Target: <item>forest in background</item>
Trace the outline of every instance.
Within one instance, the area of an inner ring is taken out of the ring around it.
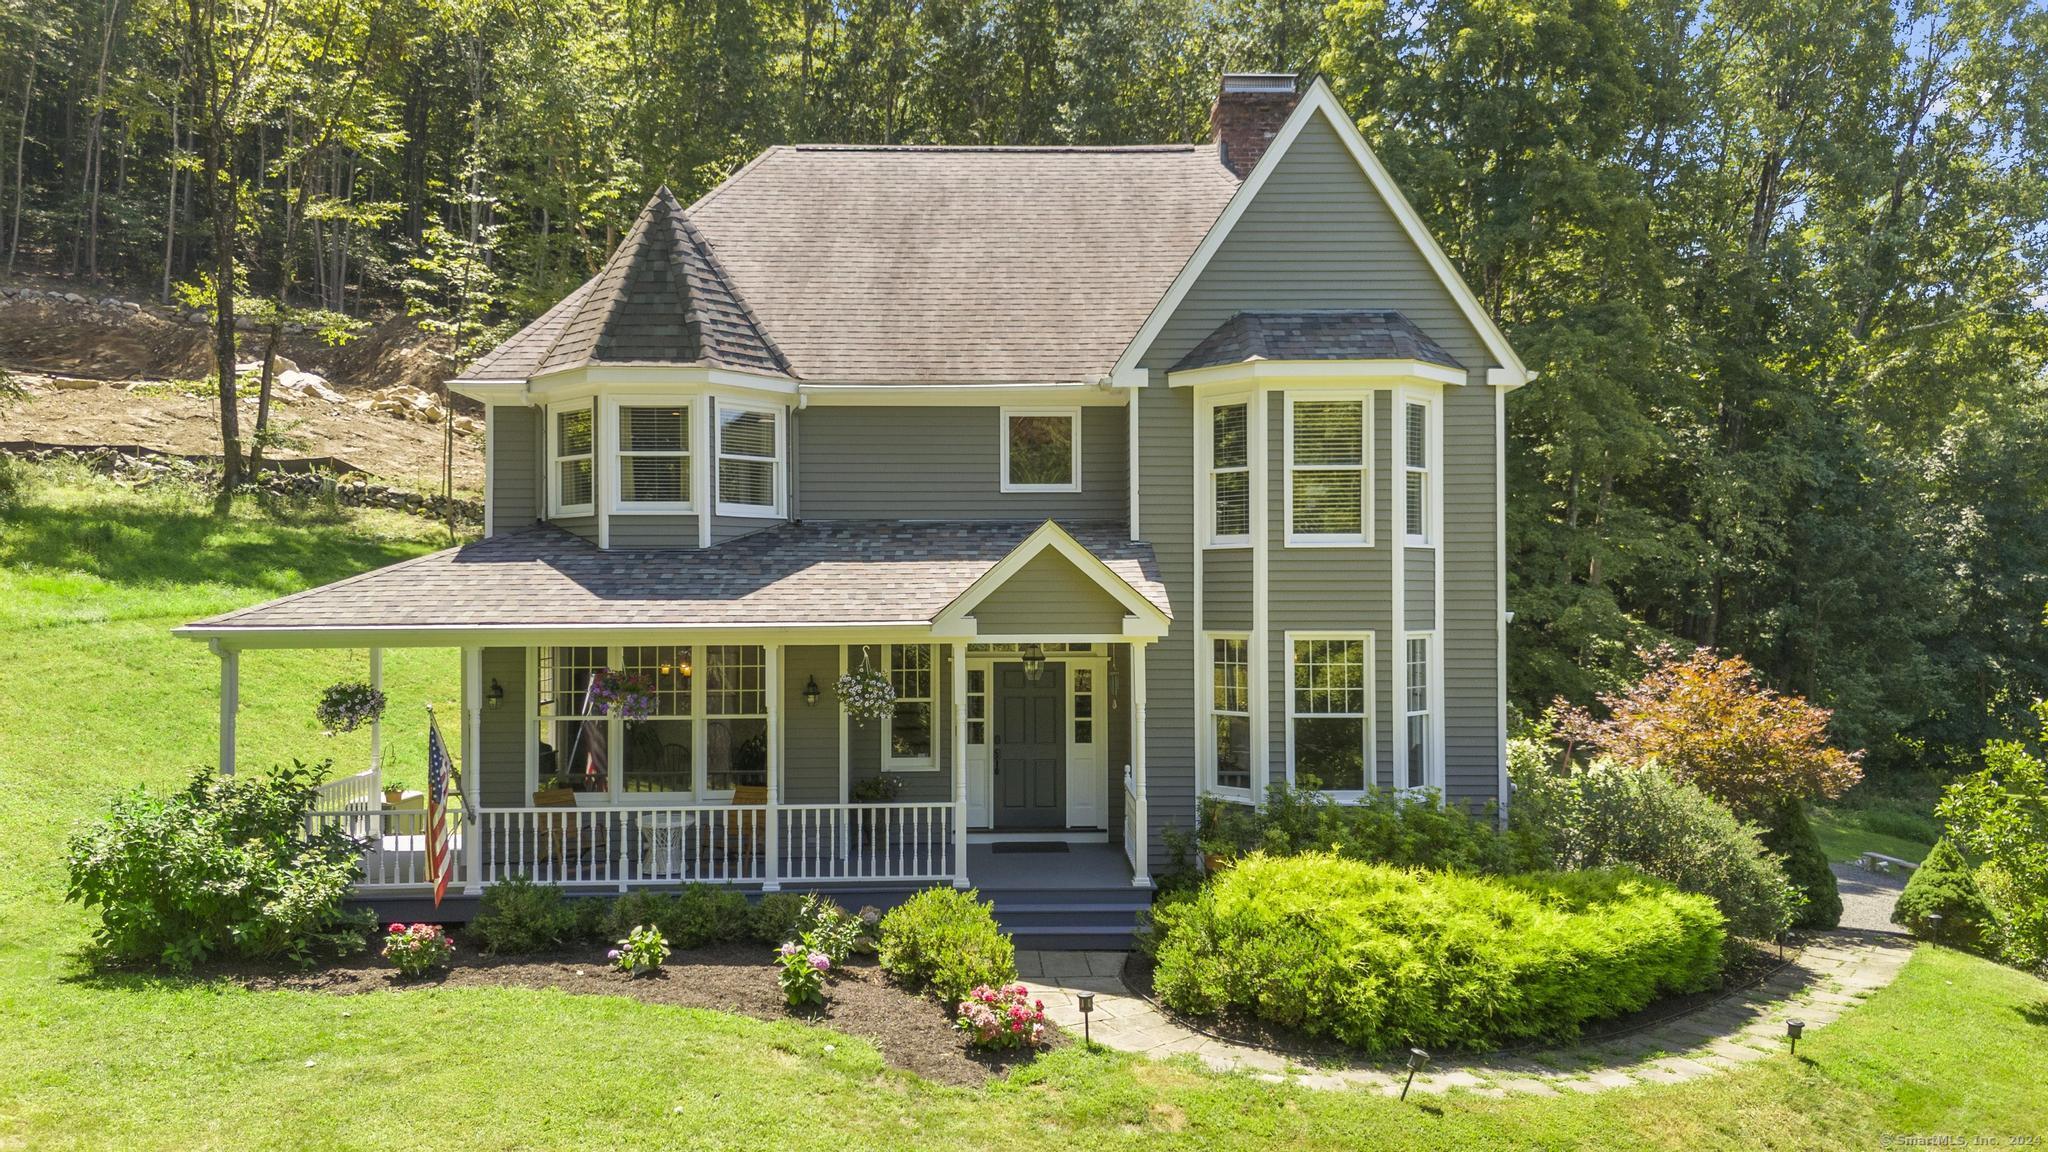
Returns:
[[[1835,708],[1835,738],[1868,751],[1873,775],[1965,766],[1987,739],[2031,734],[2025,705],[2048,692],[2048,17],[2040,2],[1899,0],[982,0],[0,0],[0,236],[9,272],[62,276],[345,335],[369,313],[404,307],[469,351],[493,342],[595,271],[658,183],[692,200],[771,143],[1108,144],[1202,139],[1218,74],[1229,67],[1323,74],[1541,380],[1510,398],[1510,691],[1524,716],[1616,685],[1637,671],[1635,650],[1666,639],[1742,652],[1772,684]]]

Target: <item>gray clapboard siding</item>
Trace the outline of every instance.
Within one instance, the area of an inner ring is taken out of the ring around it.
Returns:
[[[1492,388],[1475,383],[1464,388],[1446,389],[1444,511],[1445,582],[1444,615],[1445,774],[1447,795],[1477,808],[1497,801],[1504,762],[1500,710],[1500,641],[1498,503],[1501,496],[1495,410],[1500,397]]]
[[[839,802],[839,756],[840,713],[832,687],[839,674],[840,649],[830,645],[788,646],[783,651],[782,747],[783,801],[792,804],[826,804]],[[802,691],[812,676],[821,690],[818,705],[806,705]]]
[[[942,644],[936,647],[934,725],[937,730],[938,770],[891,772],[903,784],[897,802],[950,802],[954,798],[952,789],[951,646]],[[877,721],[868,723],[848,722],[848,785],[879,775],[881,770],[883,725]],[[883,649],[877,645],[870,653],[871,664],[878,670],[885,669]],[[861,651],[856,647],[850,654],[848,667],[859,668]]]
[[[1122,633],[1126,608],[1062,555],[1048,548],[1029,560],[976,606],[973,612],[980,633],[985,636],[1075,633],[1096,635]]]
[[[697,543],[697,517],[691,514],[614,514],[610,516],[609,543],[613,548],[694,548]]]
[[[1404,547],[1403,551],[1403,597],[1405,601],[1404,626],[1409,631],[1431,631],[1435,629],[1436,563],[1436,547]]]
[[[1253,562],[1252,549],[1244,548],[1205,549],[1203,555],[1204,612],[1203,629],[1209,632],[1248,632],[1252,626]]]
[[[487,450],[490,455],[491,489],[488,495],[494,535],[530,527],[540,517],[540,473],[537,463],[539,421],[536,409],[523,406],[493,405],[486,408]]]
[[[1147,356],[1152,383],[1140,391],[1141,536],[1153,545],[1159,571],[1176,610],[1167,636],[1146,649],[1146,740],[1149,860],[1155,874],[1166,864],[1163,831],[1171,827],[1192,832],[1196,817],[1196,693],[1203,688],[1196,681],[1195,640],[1191,612],[1193,581],[1193,400],[1186,390],[1171,390],[1165,384],[1164,371],[1185,349],[1168,356]]]
[[[526,785],[525,762],[525,725],[534,708],[526,698],[526,648],[492,646],[481,651],[481,683],[485,692],[494,679],[505,689],[504,701],[497,707],[482,710],[479,731],[478,793],[484,807],[524,807],[530,799]]]
[[[1001,493],[1000,408],[992,405],[967,407],[811,407],[803,411],[797,445],[796,480],[800,513],[807,520],[864,519],[1065,519],[1124,520],[1127,504],[1125,409],[1121,407],[1083,407],[1081,422],[1082,488],[1078,493]]]

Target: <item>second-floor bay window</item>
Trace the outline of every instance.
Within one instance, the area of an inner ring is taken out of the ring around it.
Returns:
[[[1212,514],[1210,544],[1248,544],[1250,537],[1250,455],[1247,402],[1216,404],[1210,411],[1208,478]]]
[[[586,402],[577,406],[550,409],[550,515],[561,516],[590,515],[594,509],[594,433],[593,404]]]
[[[1367,540],[1366,502],[1368,469],[1366,400],[1360,398],[1290,398],[1287,406],[1288,544],[1364,544]]]
[[[690,507],[690,406],[681,404],[648,405],[624,403],[617,408],[618,508],[622,510],[688,511]]]
[[[773,517],[782,515],[784,482],[782,476],[782,409],[721,402],[718,407],[717,428],[717,511],[719,515]]]

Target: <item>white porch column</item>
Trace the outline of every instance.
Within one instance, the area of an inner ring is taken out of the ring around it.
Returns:
[[[783,703],[783,649],[779,644],[765,647],[768,714],[768,736],[766,754],[766,808],[764,816],[764,856],[762,890],[768,892],[780,890],[779,832],[779,811],[782,787],[781,754],[781,736]]]
[[[220,672],[218,773],[223,776],[232,776],[235,770],[239,679],[239,653],[235,649],[223,647],[217,639],[212,642],[212,646],[220,661]]]
[[[477,895],[482,891],[480,854],[481,822],[477,814],[480,806],[480,762],[482,703],[481,648],[467,647],[462,650],[462,709],[463,725],[461,737],[462,759],[460,770],[462,817],[457,829],[461,839],[463,892]]]
[[[970,887],[968,872],[968,777],[966,759],[967,737],[966,710],[967,688],[966,641],[956,641],[951,647],[952,671],[951,677],[952,731],[951,739],[954,794],[953,836],[954,840],[954,887],[964,889]]]
[[[1146,645],[1134,642],[1131,647],[1132,677],[1132,740],[1134,795],[1130,798],[1135,810],[1132,824],[1135,843],[1131,846],[1134,871],[1132,885],[1138,887],[1150,887],[1149,864],[1149,823],[1146,751],[1148,704],[1146,673]]]
[[[381,718],[373,718],[370,723],[369,738],[370,742],[369,767],[372,778],[371,787],[373,793],[380,792],[382,787],[381,774],[382,759]],[[369,650],[369,685],[373,691],[381,691],[383,682],[382,671],[382,648],[373,647]]]

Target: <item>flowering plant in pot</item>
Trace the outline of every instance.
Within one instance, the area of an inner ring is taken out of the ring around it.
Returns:
[[[328,686],[316,707],[316,719],[330,735],[353,731],[361,725],[379,720],[385,711],[387,699],[383,692],[363,682],[344,681]]]
[[[970,1046],[986,1049],[1017,1049],[1039,1047],[1045,1042],[1045,1017],[1043,1001],[1032,997],[1027,987],[1020,983],[1003,987],[977,986],[968,999],[959,1004],[955,1026],[968,1034]]]
[[[864,646],[861,668],[845,673],[835,682],[835,689],[842,706],[850,718],[859,723],[877,721],[890,714],[896,698],[896,693],[891,681],[869,665],[867,650]]]

